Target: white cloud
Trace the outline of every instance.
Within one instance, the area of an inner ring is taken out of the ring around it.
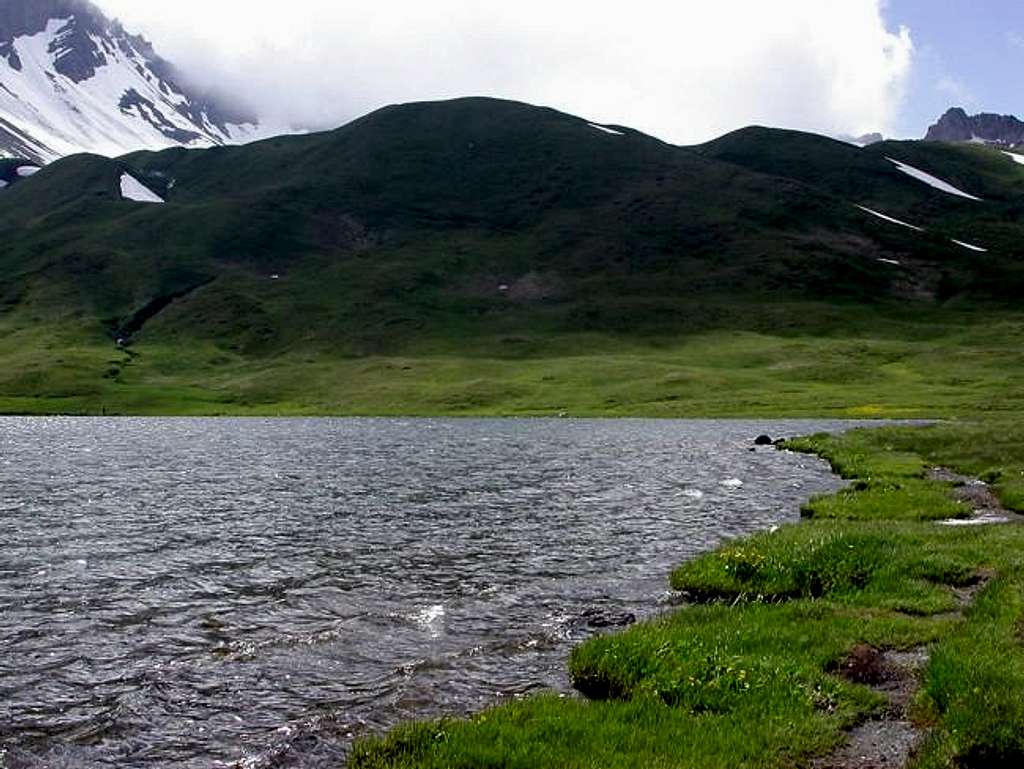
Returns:
[[[956,78],[948,76],[942,76],[935,84],[935,89],[945,96],[950,97],[955,104],[962,107],[970,109],[976,106],[977,101],[968,85],[962,81]]]
[[[1014,30],[1006,32],[1007,43],[1012,47],[1020,50],[1024,50],[1024,35]]]
[[[760,123],[849,135],[893,128],[911,66],[914,49],[908,29],[890,30],[882,14],[883,0],[730,0],[700,1],[519,0],[515,3],[493,3],[476,0],[374,0],[275,0],[96,0],[101,7],[154,40],[159,50],[197,80],[216,84],[252,103],[273,120],[319,126],[334,126],[387,103],[472,95],[492,95],[548,105],[598,121],[627,124],[679,143],[702,141],[743,125]]]

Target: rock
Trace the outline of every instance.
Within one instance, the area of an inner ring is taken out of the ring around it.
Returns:
[[[755,445],[760,446],[764,446],[773,445],[773,441],[771,437],[763,434],[758,436],[754,441]]]
[[[866,644],[860,644],[854,648],[840,666],[838,672],[847,680],[858,684],[876,686],[884,682],[887,677],[884,652],[874,647]]]
[[[855,143],[866,146],[883,142],[885,138],[881,132],[873,132],[871,133],[867,133],[855,138]]]
[[[930,127],[924,140],[928,141],[959,142],[981,142],[1012,147],[1024,142],[1024,123],[1011,115],[983,114],[969,115],[961,108],[954,108],[947,111],[936,124]]]
[[[626,627],[636,622],[636,617],[633,613],[627,612],[617,612],[594,608],[584,611],[581,615],[581,619],[584,624],[591,628],[611,628]]]

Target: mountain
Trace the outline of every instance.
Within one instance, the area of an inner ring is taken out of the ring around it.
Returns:
[[[140,149],[157,149],[174,146],[206,147],[241,142],[257,136],[256,119],[185,85],[172,66],[158,56],[146,39],[128,33],[118,22],[108,19],[87,0],[4,0],[0,5],[0,153],[43,163],[81,151],[113,156]]]
[[[863,134],[859,136],[845,135],[839,135],[834,138],[861,147],[867,146],[873,144],[883,142],[886,138],[880,133],[875,132]]]
[[[0,256],[0,401],[12,408],[52,408],[54,403],[170,411],[228,408],[330,410],[398,413],[481,409],[521,397],[568,375],[561,365],[513,386],[542,360],[684,339],[711,332],[829,335],[862,323],[869,338],[888,336],[951,305],[1011,305],[1024,289],[1020,245],[1024,240],[1024,168],[1000,151],[982,146],[887,141],[863,149],[811,134],[753,126],[697,147],[675,147],[631,129],[514,102],[477,98],[387,107],[334,131],[195,150],[142,151],[111,159],[89,154],[65,158],[23,177],[0,194],[0,225],[6,237]],[[772,378],[796,364],[780,360]],[[914,340],[929,333],[914,325]]]
[[[936,142],[968,142],[993,144],[1012,148],[1024,143],[1024,122],[1013,116],[984,113],[970,116],[961,108],[952,108],[941,117],[938,122],[929,128],[925,140]]]

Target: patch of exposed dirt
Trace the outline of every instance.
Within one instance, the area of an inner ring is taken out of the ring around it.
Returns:
[[[907,710],[918,688],[918,673],[928,662],[928,653],[923,647],[907,651],[885,651],[866,645],[857,645],[835,671],[848,681],[869,686],[886,697],[888,701],[886,708],[874,718],[854,728],[849,734],[849,742],[835,753],[814,763],[814,769],[903,769],[923,734],[909,719]]]
[[[884,650],[863,644],[855,647],[833,672],[851,682],[869,686],[887,698],[887,706],[878,715],[850,730],[848,743],[831,755],[813,762],[813,769],[904,769],[926,733],[909,719],[909,708],[919,687],[919,677],[929,661],[929,652],[924,646],[901,651]],[[960,608],[955,614],[960,616],[994,575],[982,571],[972,585],[954,589]]]
[[[519,276],[503,276],[490,274],[473,276],[454,289],[456,295],[473,298],[499,298],[510,302],[522,304],[563,301],[568,295],[566,283],[562,278],[554,274],[531,271]]]
[[[980,525],[1019,522],[1024,522],[1024,516],[1004,507],[992,489],[990,485],[981,480],[956,473],[946,468],[937,467],[929,469],[927,475],[928,479],[951,484],[954,498],[970,506],[972,510],[972,517],[958,521],[945,521],[944,525]]]

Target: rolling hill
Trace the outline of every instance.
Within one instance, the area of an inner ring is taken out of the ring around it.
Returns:
[[[138,152],[116,159],[82,154],[58,161],[0,192],[0,223],[8,246],[0,253],[1,407],[9,411],[67,410],[144,412],[519,413],[678,413],[702,407],[693,394],[720,380],[687,374],[667,401],[626,392],[644,368],[670,377],[646,355],[724,334],[827,340],[863,332],[915,342],[941,318],[1010,315],[1024,279],[1018,259],[1024,167],[996,148],[889,141],[862,149],[813,135],[762,128],[747,128],[700,147],[675,147],[621,126],[599,126],[549,109],[486,98],[387,107],[333,132],[271,139],[244,146]],[[743,405],[723,396],[712,411],[807,410],[807,389],[801,395]],[[765,360],[771,382],[786,382],[785,360]],[[756,365],[745,359],[731,367],[752,377],[744,386],[757,390]],[[125,199],[125,181],[164,203]],[[647,362],[613,362],[625,350]],[[928,410],[923,395],[913,409]]]

